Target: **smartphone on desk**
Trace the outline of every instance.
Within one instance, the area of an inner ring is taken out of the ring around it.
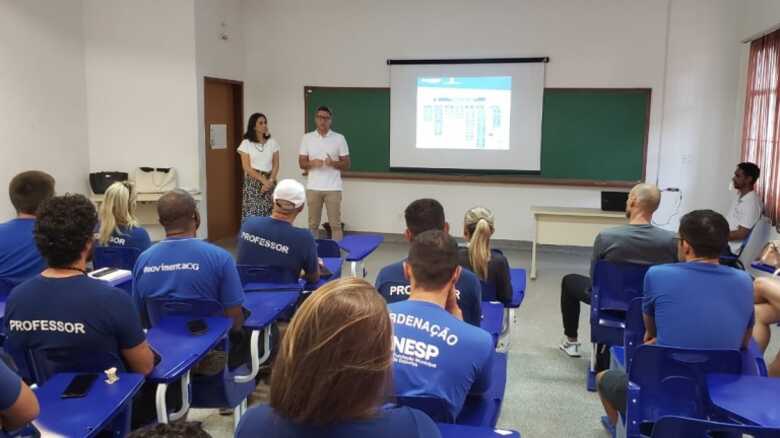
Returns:
[[[99,270],[92,273],[93,278],[100,278],[115,272],[119,270],[118,268],[103,268]]]
[[[82,398],[86,396],[94,382],[98,377],[98,373],[87,373],[83,374],[77,374],[71,381],[62,393],[61,398]]]
[[[191,320],[187,322],[187,327],[191,334],[197,336],[205,334],[208,328],[207,323],[202,319],[194,319],[196,320]]]

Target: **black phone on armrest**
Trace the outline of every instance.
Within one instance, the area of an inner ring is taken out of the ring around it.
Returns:
[[[201,335],[206,333],[208,327],[206,323],[203,319],[194,319],[196,320],[191,320],[187,322],[188,329],[192,335]]]
[[[79,374],[74,377],[62,393],[61,398],[80,398],[85,397],[95,380],[99,377],[97,373],[89,373],[85,374]]]

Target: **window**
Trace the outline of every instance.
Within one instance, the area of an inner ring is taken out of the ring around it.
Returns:
[[[762,171],[757,186],[757,190],[764,203],[766,213],[774,225],[778,224],[780,217],[780,203],[778,197],[780,193],[780,125],[778,118],[780,110],[780,92],[778,88],[780,80],[780,31],[776,31],[751,42],[748,66],[747,87],[742,139],[742,160],[756,163]]]

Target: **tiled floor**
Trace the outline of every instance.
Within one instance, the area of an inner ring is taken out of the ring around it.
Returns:
[[[585,390],[585,376],[590,356],[590,346],[584,345],[582,358],[572,359],[564,356],[557,347],[562,335],[559,306],[560,282],[563,275],[573,272],[587,274],[589,250],[572,250],[544,249],[538,254],[538,280],[528,282],[525,301],[517,313],[509,353],[507,390],[498,426],[519,430],[524,438],[549,437],[607,437],[598,420],[603,411],[596,395]],[[380,268],[403,257],[408,249],[405,243],[386,243],[367,259],[368,279],[371,283]],[[192,410],[189,419],[203,421],[206,428],[214,437],[232,437],[232,416],[219,416],[214,410]],[[506,249],[505,253],[512,267],[530,267],[530,254],[528,250]],[[581,333],[588,334],[588,309],[585,305],[581,314]],[[257,390],[258,399],[264,400],[267,396],[267,387],[261,386]],[[780,342],[774,341],[767,357],[773,357]]]

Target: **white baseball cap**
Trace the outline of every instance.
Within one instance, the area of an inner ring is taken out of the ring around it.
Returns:
[[[299,208],[305,203],[306,195],[304,186],[299,182],[293,179],[283,179],[276,186],[273,193],[273,201],[282,200],[287,201],[293,204],[295,208]]]

